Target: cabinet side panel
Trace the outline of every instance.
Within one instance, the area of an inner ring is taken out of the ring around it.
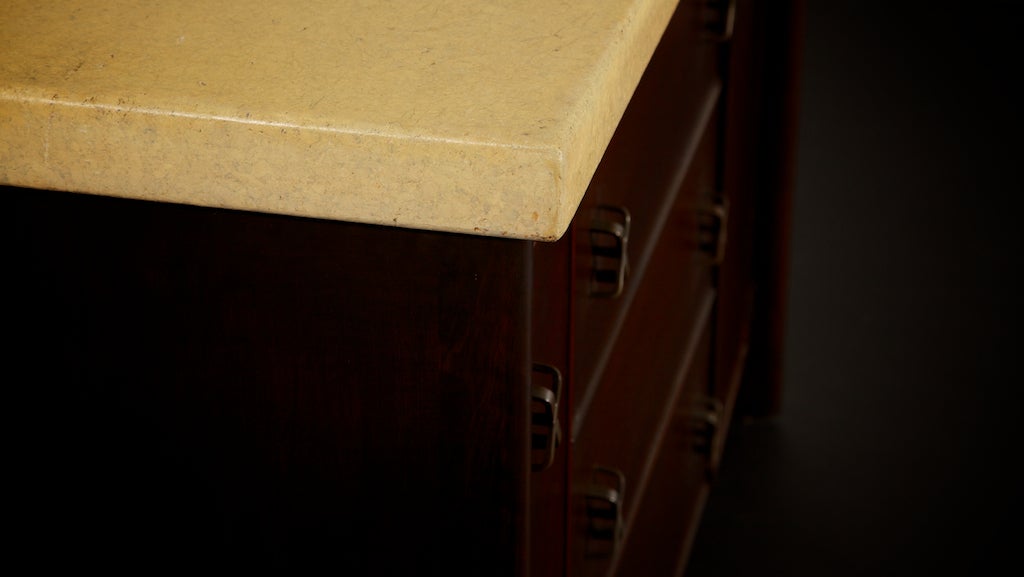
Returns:
[[[484,561],[499,575],[519,572],[527,464],[527,243],[30,190],[4,189],[16,223],[7,230],[10,280],[18,305],[7,328],[19,337],[8,364],[10,374],[24,374],[16,426],[22,438],[12,466],[24,508],[17,511],[27,546],[62,553],[47,560],[134,567],[323,568],[356,574],[472,573]]]
[[[742,0],[738,0],[729,79],[729,121],[732,125],[728,137],[735,145],[726,155],[725,188],[753,199],[753,251],[752,255],[753,311],[750,333],[750,350],[738,410],[747,415],[769,415],[777,412],[781,404],[782,362],[791,196],[794,179],[797,97],[803,6],[800,0],[774,3],[770,6]]]

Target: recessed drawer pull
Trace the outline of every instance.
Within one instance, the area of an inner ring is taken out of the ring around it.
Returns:
[[[695,403],[690,414],[694,435],[694,447],[697,452],[707,457],[707,464],[706,471],[709,477],[713,477],[717,472],[722,451],[723,437],[723,431],[721,425],[723,417],[723,403],[714,397],[699,397]]]
[[[594,467],[592,483],[584,493],[587,518],[587,534],[586,557],[609,557],[615,554],[622,540],[624,529],[622,517],[622,509],[626,480],[621,470],[605,467]]]
[[[735,0],[706,0],[705,9],[709,16],[705,24],[708,38],[716,42],[725,42],[730,41],[733,35],[735,16]]]
[[[723,198],[719,201],[700,209],[698,213],[698,244],[701,249],[711,256],[712,264],[716,266],[721,265],[724,260],[727,242],[728,217],[729,209],[727,200]]]
[[[532,403],[531,442],[532,449],[531,460],[531,467],[533,472],[540,472],[550,467],[554,461],[555,450],[560,444],[561,432],[558,411],[563,380],[561,373],[558,369],[550,365],[535,363],[533,367],[534,372],[542,373],[550,379],[551,387],[535,384],[531,386]]]
[[[593,269],[590,295],[595,297],[614,298],[620,296],[623,291],[628,270],[628,246],[631,218],[629,211],[624,207],[603,205],[596,208],[597,213],[590,229],[591,250],[593,258]]]

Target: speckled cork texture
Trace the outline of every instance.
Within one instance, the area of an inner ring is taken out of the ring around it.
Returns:
[[[472,234],[551,240],[563,235],[677,3],[669,0],[508,1],[266,1],[248,0],[152,2],[122,0],[49,2],[6,0],[0,3],[0,183],[22,186]]]

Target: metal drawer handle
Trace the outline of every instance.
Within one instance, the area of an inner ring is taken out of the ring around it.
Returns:
[[[709,15],[706,26],[709,39],[716,42],[726,42],[732,39],[734,29],[736,4],[735,0],[706,0],[706,11]]]
[[[694,449],[707,458],[706,472],[709,478],[713,477],[717,472],[722,452],[723,440],[723,431],[721,427],[724,408],[722,402],[716,398],[703,396],[698,398],[690,414],[695,439],[694,444]]]
[[[539,363],[533,364],[533,370],[548,376],[551,382],[551,387],[535,384],[531,386],[532,406],[531,439],[532,454],[531,459],[531,470],[538,473],[548,468],[553,464],[555,451],[561,441],[561,429],[558,417],[560,397],[563,386],[563,379],[560,371],[553,366]]]
[[[598,213],[590,228],[591,249],[593,260],[592,281],[590,295],[597,297],[614,298],[620,296],[623,291],[628,270],[628,244],[631,222],[631,215],[625,207],[603,205],[596,208]]]
[[[622,509],[626,480],[621,470],[605,467],[594,467],[592,483],[584,493],[588,529],[586,551],[586,557],[610,557],[615,555],[621,543],[624,533],[624,524],[622,518]]]
[[[700,248],[711,256],[712,265],[719,266],[724,262],[727,243],[727,236],[729,208],[727,199],[723,198],[721,200],[698,210],[698,244]]]

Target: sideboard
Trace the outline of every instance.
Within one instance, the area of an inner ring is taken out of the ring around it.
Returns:
[[[734,416],[778,411],[789,204],[792,176],[799,7],[796,2],[607,0],[580,9],[529,0],[511,8],[425,2],[412,17],[391,5],[360,11],[311,1],[289,12],[260,2],[234,0],[210,13],[118,1],[108,8],[75,2],[41,8],[18,2],[0,11],[0,84],[0,181],[11,222],[5,227],[8,295],[9,461],[17,549],[43,567],[325,570],[347,575],[681,575]],[[331,59],[338,25],[349,61],[300,76],[309,86],[283,86],[308,55]],[[212,46],[227,34],[224,62],[208,62],[202,48],[162,59],[146,50],[186,50],[193,41]],[[542,51],[507,52],[505,41],[543,28]],[[310,98],[301,116],[278,116],[294,92]],[[414,73],[396,73],[397,52],[418,58]],[[421,133],[429,116],[450,123],[436,133]],[[551,94],[529,94],[531,85],[551,80]],[[373,42],[373,31],[398,35],[389,43]],[[556,147],[530,131],[559,133]],[[370,120],[401,110],[383,129]],[[220,87],[229,81],[261,92]]]

